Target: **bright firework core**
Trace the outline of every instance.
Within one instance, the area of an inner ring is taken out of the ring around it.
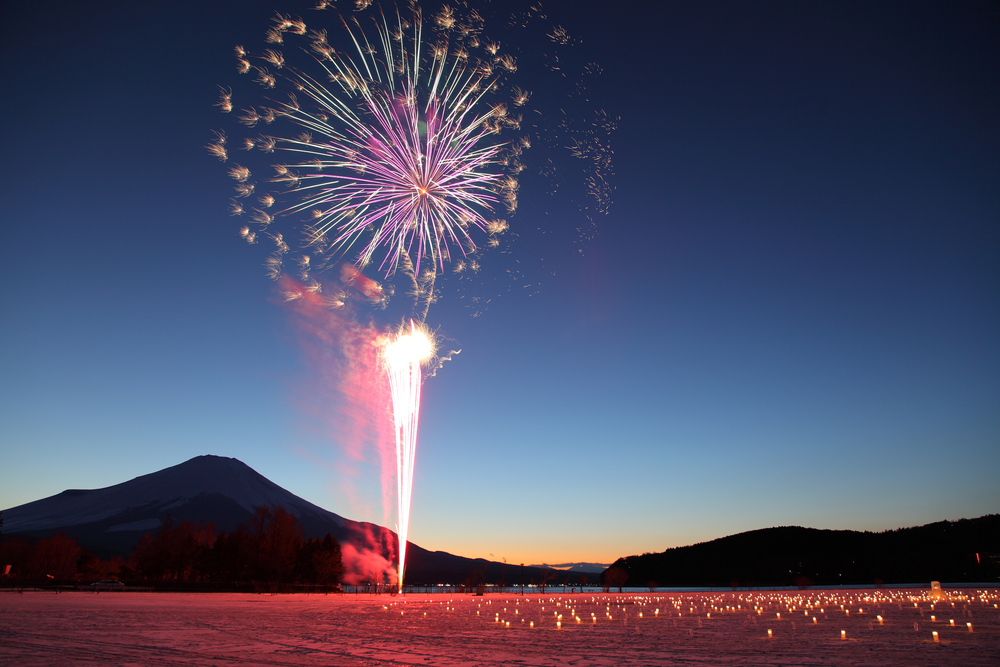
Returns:
[[[397,460],[397,487],[398,521],[397,530],[399,545],[398,588],[402,591],[410,505],[420,404],[421,378],[421,364],[434,355],[434,345],[432,339],[411,321],[409,331],[404,331],[389,339],[383,348],[383,357],[390,386],[394,417]]]

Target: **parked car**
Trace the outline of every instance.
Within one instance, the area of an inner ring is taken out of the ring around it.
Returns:
[[[124,590],[124,585],[122,582],[114,580],[101,580],[90,585],[92,590]]]

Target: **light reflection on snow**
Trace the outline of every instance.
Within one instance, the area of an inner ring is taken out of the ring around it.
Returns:
[[[497,665],[516,661],[529,664],[630,665],[733,662],[746,665],[797,664],[869,664],[877,654],[879,666],[940,664],[989,665],[1000,663],[998,590],[965,589],[944,600],[932,600],[922,591],[863,590],[843,591],[745,591],[717,593],[510,595],[275,595],[221,594],[0,592],[0,630],[5,658],[19,664],[48,664],[58,659],[84,665],[103,663],[216,664],[378,665],[382,664]],[[929,621],[933,613],[969,620],[953,624]]]

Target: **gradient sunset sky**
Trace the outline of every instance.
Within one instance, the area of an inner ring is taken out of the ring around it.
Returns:
[[[587,221],[575,203],[533,192],[526,172],[520,211],[509,219],[530,289],[487,282],[475,309],[467,296],[445,292],[426,320],[461,351],[425,384],[409,539],[428,549],[515,562],[605,561],[771,526],[880,530],[1000,512],[1000,9],[995,2],[802,3],[794,2],[580,3],[544,2],[551,20],[581,42],[574,48],[604,68],[588,87],[587,100],[621,120],[612,136],[616,192],[590,241],[572,233]],[[243,245],[227,209],[232,183],[205,149],[213,130],[234,127],[216,108],[218,86],[235,83],[234,44],[257,45],[276,10],[334,30],[334,16],[299,2],[80,3],[60,0],[6,6],[2,28],[4,262],[0,267],[0,509],[76,488],[102,488],[206,454],[236,457],[290,491],[344,517],[387,523],[374,459],[352,460],[345,437],[304,406],[303,389],[322,384],[260,264],[264,256]]]

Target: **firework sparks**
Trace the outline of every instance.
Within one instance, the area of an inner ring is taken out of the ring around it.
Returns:
[[[422,373],[420,366],[434,355],[434,345],[430,337],[411,321],[409,331],[404,330],[386,342],[382,356],[389,381],[394,413],[397,465],[397,492],[399,556],[398,581],[399,590],[402,591],[404,574],[409,515],[415,457]]]
[[[364,277],[363,270],[409,279],[414,321],[379,347],[391,391],[396,435],[399,560],[398,581],[402,590],[420,396],[421,364],[435,355],[433,339],[422,331],[428,307],[438,299],[435,281],[452,262],[451,280],[472,282],[480,271],[481,248],[497,248],[518,206],[519,173],[533,169],[536,176],[555,177],[551,156],[539,167],[526,166],[524,154],[534,143],[544,150],[561,149],[592,168],[586,187],[603,213],[611,189],[604,177],[611,173],[609,149],[600,132],[612,129],[614,119],[583,126],[563,111],[558,127],[569,143],[538,124],[537,102],[554,91],[533,92],[507,83],[509,76],[543,65],[564,80],[569,67],[552,54],[538,52],[540,39],[521,52],[486,37],[481,13],[464,5],[423,14],[416,2],[409,3],[411,14],[370,9],[372,0],[358,0],[339,17],[339,30],[309,28],[297,17],[276,13],[263,38],[268,47],[258,53],[238,45],[235,49],[237,72],[264,90],[264,100],[247,104],[230,87],[220,87],[217,107],[252,135],[231,141],[220,131],[205,149],[225,164],[236,189],[229,213],[241,217],[240,236],[249,244],[270,247],[264,270],[271,279],[285,281],[288,267],[295,273],[299,288],[282,292],[283,300],[351,311],[346,302],[358,299],[383,310],[396,287]],[[340,263],[341,288],[323,296],[315,276]],[[534,5],[508,22],[520,32],[545,15]],[[571,46],[577,43],[558,25],[544,36],[549,46]],[[311,54],[311,74],[297,67],[304,53]],[[297,132],[284,136],[277,128],[290,121]],[[472,307],[481,311],[490,300],[472,298]],[[284,226],[289,218],[299,218],[295,233]],[[318,0],[316,10],[332,8],[333,2]],[[239,165],[229,160],[240,150]]]
[[[240,199],[256,198],[262,208],[253,208],[233,199],[231,214],[248,213],[258,232],[244,224],[239,233],[250,244],[265,236],[274,240],[274,249],[265,262],[266,275],[277,281],[287,263],[297,266],[303,286],[314,282],[311,274],[328,266],[328,258],[353,254],[341,270],[341,280],[383,307],[387,296],[379,284],[363,276],[360,270],[371,264],[387,277],[399,270],[411,278],[411,293],[421,322],[435,299],[434,278],[453,258],[461,261],[478,249],[472,233],[481,232],[491,247],[508,225],[490,214],[495,205],[514,212],[523,141],[505,142],[499,135],[521,122],[508,114],[502,78],[516,70],[516,60],[496,43],[482,40],[479,14],[464,18],[446,6],[426,24],[416,5],[412,17],[378,15],[341,17],[343,43],[354,47],[342,52],[324,29],[308,31],[303,21],[277,13],[264,39],[271,46],[258,54],[236,47],[237,70],[268,91],[268,102],[239,107],[237,122],[257,131],[279,119],[288,119],[304,130],[294,137],[262,135],[242,140],[242,150],[286,154],[269,181],[296,197],[294,203],[280,203],[281,192],[259,192],[250,168],[229,163],[228,170]],[[399,581],[402,587],[420,397],[421,363],[434,352],[432,340],[412,321],[407,332],[391,337],[382,349],[382,360],[390,385],[396,429]],[[314,77],[291,66],[279,48],[290,45],[293,36],[304,36],[321,71]],[[292,214],[308,218],[301,244],[307,253],[289,263],[290,246],[284,235],[269,229]],[[225,134],[219,133],[207,150],[224,163],[229,157]],[[219,109],[228,113],[234,109],[232,89],[220,88]],[[518,88],[513,103],[521,107],[531,94]],[[304,298],[305,291],[285,292],[285,300]],[[287,101],[276,102],[270,97],[287,88]],[[344,307],[343,299],[332,298],[329,307]]]
[[[250,74],[258,84],[270,91],[283,82],[292,86],[287,100],[272,107],[243,109],[238,121],[251,128],[284,116],[307,130],[296,138],[261,137],[252,143],[265,152],[280,149],[301,159],[280,165],[274,181],[289,186],[299,195],[298,201],[278,212],[279,216],[307,213],[312,217],[303,242],[314,255],[355,253],[352,259],[360,268],[374,263],[387,277],[397,270],[404,255],[417,273],[428,263],[441,273],[456,253],[461,259],[478,247],[470,232],[489,228],[494,206],[516,207],[517,152],[496,136],[519,122],[509,117],[504,104],[485,100],[495,98],[504,74],[516,70],[513,56],[499,52],[499,45],[491,43],[479,48],[480,57],[470,57],[480,28],[447,12],[434,18],[434,42],[425,38],[424,21],[418,7],[412,18],[375,16],[367,32],[356,18],[340,20],[353,51],[344,54],[329,43],[326,30],[308,32],[312,50],[328,84],[289,66],[281,52],[271,47],[256,57],[241,47],[237,47],[238,72]],[[279,14],[268,32],[267,42],[282,45],[287,34],[306,35],[304,23]],[[246,197],[248,170],[237,167],[229,172],[240,184],[238,194]],[[209,147],[218,159],[227,159],[220,141]],[[524,104],[530,93],[517,88],[514,104]],[[224,88],[224,110],[232,109],[232,92]]]
[[[268,198],[269,222],[281,227],[292,253],[311,256],[310,273],[319,273],[345,259],[361,270],[379,271],[386,280],[397,272],[422,274],[427,266],[462,289],[498,278],[522,280],[523,262],[508,263],[507,271],[479,275],[464,269],[479,265],[487,249],[504,247],[493,256],[508,261],[515,246],[529,248],[539,237],[530,226],[519,225],[501,238],[495,232],[497,218],[517,215],[520,174],[531,174],[533,187],[524,193],[548,192],[579,208],[570,229],[580,243],[594,237],[593,214],[607,212],[613,190],[609,137],[617,119],[589,105],[586,81],[601,74],[601,67],[580,58],[579,40],[551,21],[539,5],[530,3],[501,19],[488,39],[484,14],[465,3],[423,11],[414,1],[405,9],[390,9],[367,0],[339,5],[322,0],[313,8],[334,19],[322,27],[310,26],[291,14],[276,13],[265,31],[263,48],[234,47],[236,69],[246,84],[264,89],[251,104],[238,87],[220,86],[217,107],[254,133],[227,143],[218,136],[206,149],[224,163],[238,151],[253,152],[238,159],[248,169],[231,171],[237,198]],[[285,269],[298,264],[297,258],[278,258]],[[269,276],[275,277],[273,261],[266,261]],[[417,318],[426,301],[409,314]]]

